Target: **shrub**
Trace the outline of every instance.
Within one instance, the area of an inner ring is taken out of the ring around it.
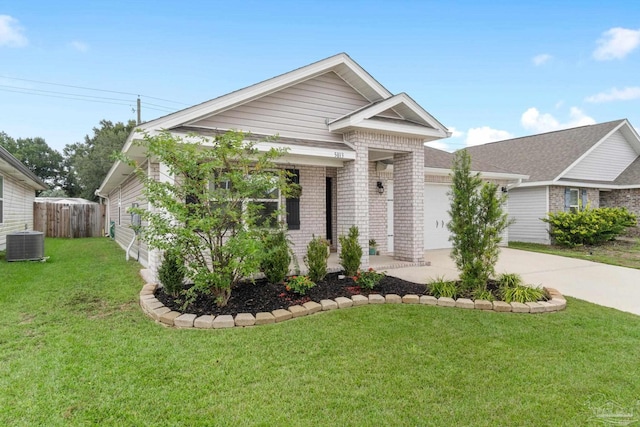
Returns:
[[[353,225],[349,229],[348,235],[339,236],[339,240],[341,247],[340,260],[346,276],[355,276],[359,268],[362,255],[362,248],[359,244],[358,240],[359,236],[359,231],[357,227]]]
[[[503,273],[498,278],[498,283],[501,288],[514,287],[522,285],[523,283],[522,277],[516,273]]]
[[[355,277],[354,275],[354,280],[361,288],[372,289],[379,284],[379,283],[385,276],[385,274],[376,272],[373,268],[369,268],[367,272],[359,272]]]
[[[286,290],[289,291],[294,292],[300,295],[305,295],[309,289],[315,286],[315,283],[307,276],[292,276],[288,281],[286,286]]]
[[[472,295],[474,300],[479,300],[494,301],[495,298],[492,292],[485,288],[477,288],[477,289],[473,291]]]
[[[533,302],[541,300],[547,300],[546,295],[544,290],[538,287],[532,287],[520,285],[512,287],[506,287],[501,290],[501,297],[503,301],[508,303],[515,302],[525,303],[528,302]]]
[[[180,293],[183,283],[185,275],[184,260],[181,255],[177,250],[168,250],[164,252],[162,263],[158,271],[158,276],[161,283],[165,287],[165,292],[175,297]]]
[[[555,243],[566,246],[573,247],[579,245],[597,245],[616,238],[628,228],[637,224],[637,218],[625,208],[600,208],[594,209],[586,208],[586,209],[574,212],[563,212],[549,213],[547,218],[541,219],[550,224],[550,234]]]
[[[487,280],[494,275],[499,253],[499,244],[502,239],[502,233],[510,223],[502,207],[506,200],[506,196],[500,193],[497,185],[483,181],[478,174],[471,174],[471,157],[466,151],[460,151],[455,154],[453,168],[452,185],[450,194],[451,202],[450,213],[451,219],[447,226],[451,233],[450,240],[452,244],[451,256],[460,272],[461,286],[466,290],[486,287]]]
[[[264,273],[267,280],[271,283],[275,284],[283,282],[288,273],[292,258],[285,230],[277,230],[279,231],[267,233],[263,238],[264,248],[261,263],[261,269]]]
[[[444,276],[440,276],[428,283],[429,288],[432,296],[437,298],[444,297],[455,298],[458,294],[458,289],[456,283],[452,281],[448,281],[444,279]]]
[[[311,280],[315,282],[322,280],[327,275],[327,268],[328,250],[329,244],[325,239],[314,236],[307,246],[307,253],[304,258],[304,261],[309,271],[308,273]]]

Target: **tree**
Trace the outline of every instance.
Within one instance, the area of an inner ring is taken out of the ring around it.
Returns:
[[[0,132],[0,144],[52,189],[61,188],[64,184],[63,161],[62,155],[57,151],[48,146],[45,140],[41,137],[29,138],[21,138],[15,139],[9,136],[5,132]]]
[[[285,227],[277,220],[279,212],[275,207],[280,196],[295,196],[296,185],[291,183],[285,170],[275,169],[274,160],[284,154],[283,150],[272,149],[265,153],[259,153],[254,147],[255,143],[244,142],[245,136],[242,132],[228,132],[210,139],[203,137],[192,143],[165,132],[155,136],[145,135],[142,145],[147,151],[147,155],[166,165],[173,179],[168,182],[160,182],[146,175],[145,170],[136,167],[137,174],[142,181],[145,196],[152,206],[152,210],[134,209],[148,224],[142,232],[142,238],[153,248],[164,250],[177,249],[184,258],[186,266],[186,275],[194,282],[186,301],[202,293],[211,293],[219,306],[224,306],[229,300],[232,288],[243,278],[259,271],[262,255],[261,232],[268,227]]]
[[[106,176],[116,157],[121,150],[129,135],[136,125],[135,121],[131,120],[125,124],[121,122],[113,123],[107,120],[102,120],[99,127],[93,127],[93,136],[86,135],[84,141],[66,145],[63,151],[66,160],[64,165],[67,171],[66,190],[71,196],[78,196],[90,200],[96,200],[95,190],[97,190]]]
[[[455,153],[453,168],[452,187],[450,192],[451,206],[449,212],[451,219],[447,226],[451,233],[450,240],[452,244],[451,256],[460,272],[461,287],[465,290],[486,290],[487,280],[494,275],[499,253],[499,244],[502,239],[502,234],[509,224],[507,214],[503,211],[502,206],[506,201],[506,196],[500,193],[497,184],[483,182],[478,173],[472,174],[470,170],[471,164],[471,156],[463,150]]]

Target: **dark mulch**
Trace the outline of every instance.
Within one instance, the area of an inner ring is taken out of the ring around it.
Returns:
[[[323,281],[318,282],[304,297],[286,290],[284,284],[276,285],[269,283],[265,280],[257,280],[253,283],[242,283],[232,290],[231,297],[226,307],[217,307],[212,297],[205,295],[200,296],[186,308],[182,308],[183,302],[165,293],[163,288],[159,288],[155,294],[156,298],[172,310],[200,315],[210,314],[215,315],[246,313],[270,312],[277,309],[285,309],[293,305],[302,304],[309,301],[314,301],[318,302],[323,299],[333,299],[341,296],[348,297],[358,294],[368,296],[371,292],[383,295],[390,294],[396,294],[402,296],[409,294],[422,295],[426,293],[426,285],[413,283],[389,276],[385,276],[373,291],[362,289],[349,277],[338,279],[338,273],[331,273]]]

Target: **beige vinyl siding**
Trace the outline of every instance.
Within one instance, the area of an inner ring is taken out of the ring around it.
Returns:
[[[217,129],[235,129],[259,134],[272,135],[277,134],[283,137],[336,142],[343,142],[342,135],[329,132],[326,123],[327,119],[336,119],[368,104],[367,100],[333,72],[330,72],[231,109],[193,123],[192,126],[198,126]]]
[[[403,117],[401,116],[392,109],[388,109],[376,115],[378,117],[386,117],[391,118],[402,119]]]
[[[638,155],[626,140],[619,130],[609,137],[602,144],[596,148],[564,175],[564,178],[587,180],[612,181],[630,165],[635,160]]]
[[[516,241],[548,244],[550,243],[547,224],[540,219],[546,217],[547,209],[547,192],[546,187],[535,187],[531,188],[516,188],[509,191],[508,200],[508,206],[509,218],[516,221],[508,228],[508,237],[510,241]]]
[[[33,230],[33,217],[35,194],[34,189],[26,185],[7,174],[1,174],[3,181],[2,197],[3,201],[3,214],[2,223],[0,223],[0,250],[6,250],[6,235],[12,232],[25,230],[25,225],[27,230]]]
[[[134,236],[134,232],[131,226],[131,215],[128,211],[132,206],[133,203],[138,203],[139,207],[146,208],[148,204],[143,200],[142,189],[142,182],[133,174],[124,181],[120,187],[116,189],[109,195],[110,201],[110,209],[109,209],[111,221],[115,221],[115,239],[118,244],[126,250]],[[146,244],[139,239],[133,245],[129,255],[135,260],[138,260],[145,268],[148,264],[148,253]],[[118,226],[118,206],[119,200],[121,201],[120,212],[120,223]]]

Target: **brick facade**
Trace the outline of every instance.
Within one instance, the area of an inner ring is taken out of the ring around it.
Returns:
[[[302,166],[296,166],[300,174],[299,178],[302,191],[300,198],[300,230],[289,230],[289,237],[293,245],[293,251],[299,257],[299,261],[303,266],[303,257],[306,253],[308,243],[314,236],[326,238],[326,167]]]
[[[600,191],[600,206],[605,207],[625,207],[631,212],[639,216],[640,216],[640,189],[627,189],[607,191]]]
[[[568,187],[560,186],[549,186],[549,212],[560,212],[565,210],[565,189]],[[587,203],[590,208],[599,208],[601,201],[601,194],[598,189],[588,188],[587,191]],[[582,191],[582,188],[576,187],[570,187],[573,188],[578,188]]]

